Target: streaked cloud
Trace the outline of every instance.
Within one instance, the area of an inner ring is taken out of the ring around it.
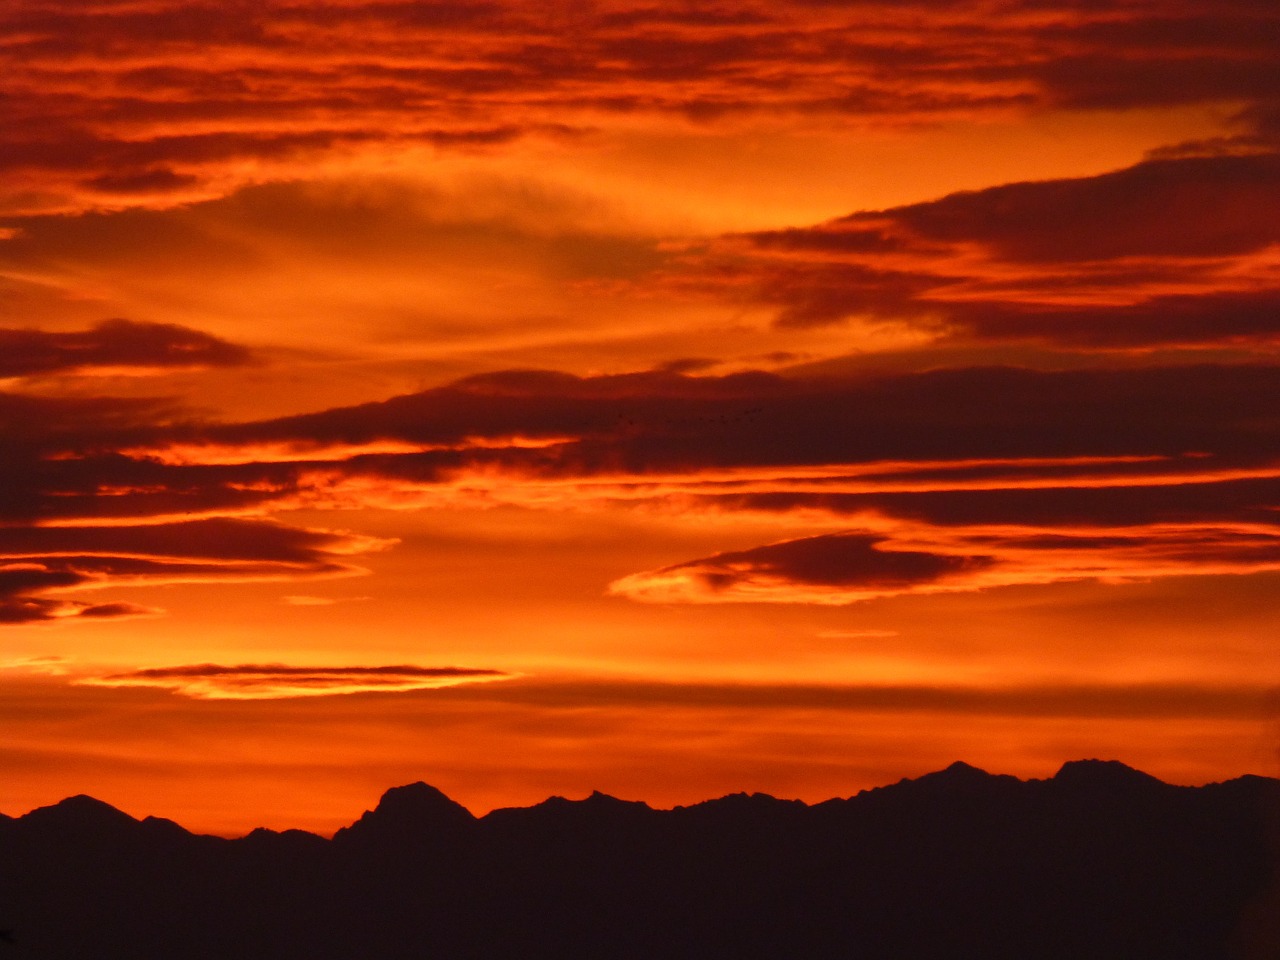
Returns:
[[[454,667],[427,667],[412,665],[366,666],[299,666],[280,664],[245,664],[235,665],[198,664],[181,666],[150,668],[79,679],[77,683],[108,687],[147,687],[165,689],[194,699],[217,700],[271,699],[365,693],[400,693],[479,682],[507,679],[513,675],[498,670]]]
[[[972,576],[993,565],[993,557],[980,555],[962,556],[884,547],[886,542],[868,534],[842,533],[777,543],[745,551],[736,551],[624,578],[611,584],[610,591],[633,599],[652,602],[782,602],[845,603],[900,593],[972,587]]]
[[[854,640],[863,639],[877,639],[894,637],[899,635],[898,631],[886,630],[866,629],[862,630],[827,630],[821,631],[816,635],[823,639],[839,640],[844,639]]]
[[[1004,586],[1094,580],[1117,583],[1172,576],[1249,574],[1280,569],[1280,527],[1185,525],[1080,529],[967,529],[964,533],[904,524],[892,535],[854,531],[788,541],[708,557],[625,577],[610,584],[610,592],[640,601],[663,603],[714,603],[727,602],[844,604],[897,595],[978,590]]]
[[[643,3],[606,2],[545,8],[511,0],[498,3],[269,3],[239,10],[232,26],[221,8],[177,1],[128,6],[23,0],[7,5],[1,23],[11,95],[5,102],[6,149],[0,163],[9,181],[9,206],[60,208],[182,203],[260,178],[287,179],[308,167],[419,147],[440,151],[484,151],[523,137],[583,136],[648,115],[702,124],[766,117],[817,117],[827,123],[895,125],[1063,109],[1128,109],[1216,103],[1239,110],[1241,126],[1261,126],[1247,107],[1275,103],[1271,44],[1277,14],[1257,4],[1220,4],[1210,13],[1165,0],[1105,9],[1069,2],[1029,4],[1010,0],[992,5],[743,3],[678,13]]]
[[[64,676],[71,672],[72,661],[67,658],[56,655],[45,655],[11,658],[0,661],[0,671],[7,671],[20,675],[51,676]]]
[[[1026,342],[1063,350],[1092,351],[1206,347],[1274,349],[1280,340],[1274,307],[1280,295],[1280,231],[1268,212],[1280,185],[1280,154],[1268,152],[1148,160],[1129,168],[1091,177],[1008,184],[888,210],[858,213],[824,224],[728,237],[687,258],[689,274],[671,273],[666,281],[703,297],[718,288],[740,297],[743,290],[775,311],[776,323],[787,329],[857,321],[896,324],[916,331],[923,340],[949,346]]]
[[[118,587],[181,583],[227,583],[299,580],[357,575],[367,571],[345,559],[351,555],[388,546],[391,541],[337,532],[304,529],[262,520],[209,518],[182,522],[116,526],[12,526],[0,528],[0,620],[11,623],[31,623],[69,618],[113,618],[157,615],[162,611],[125,602],[87,603],[61,594]]]
[[[980,589],[1011,584],[1275,570],[1278,544],[1275,404],[1280,396],[1280,367],[1263,364],[1200,364],[1050,371],[1010,368],[958,368],[899,374],[747,373],[697,376],[659,371],[585,378],[551,371],[501,371],[382,401],[290,417],[242,423],[158,420],[146,426],[147,406],[133,406],[117,428],[109,403],[83,423],[57,403],[38,445],[15,445],[0,544],[10,619],[141,615],[144,609],[63,598],[85,589],[150,583],[291,580],[360,574],[351,557],[392,545],[388,539],[294,526],[269,517],[293,509],[423,508],[504,503],[542,509],[633,508],[769,516],[807,531],[776,543],[680,562],[619,580],[611,589],[634,600],[844,603],[886,595]]]
[[[160,611],[149,607],[123,602],[92,603],[55,597],[48,594],[86,586],[92,579],[89,574],[59,563],[30,562],[7,560],[0,564],[0,624],[22,624],[65,620],[69,618],[109,619],[157,616]]]
[[[120,319],[104,320],[86,331],[53,332],[30,329],[0,328],[0,378],[36,376],[97,368],[138,369],[237,365],[247,363],[252,355],[244,348],[202,332],[171,324],[145,323]]]
[[[314,607],[332,606],[340,603],[365,601],[372,598],[365,596],[343,597],[331,597],[308,595],[286,595],[281,598],[282,602],[291,606]]]

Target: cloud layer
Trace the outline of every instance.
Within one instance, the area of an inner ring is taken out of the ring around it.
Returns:
[[[137,614],[130,606],[68,606],[62,594],[112,585],[330,577],[361,572],[348,558],[389,544],[374,537],[291,526],[268,516],[300,508],[416,508],[503,503],[550,509],[640,508],[681,513],[777,517],[798,529],[826,531],[673,565],[615,583],[618,594],[646,600],[846,603],[883,595],[1063,581],[1266,571],[1280,567],[1278,407],[1280,366],[1202,364],[1116,369],[959,368],[903,374],[693,376],[664,372],[585,377],[542,371],[515,371],[475,377],[390,400],[293,417],[241,423],[118,420],[103,403],[101,424],[69,418],[58,431],[59,403],[50,402],[50,428],[12,461],[0,546],[9,619]]]
[[[1264,3],[1225,3],[1203,12],[1169,0],[1147,0],[1107,6],[1008,0],[987,4],[878,3],[711,4],[695,11],[613,0],[579,4],[362,2],[274,2],[235,7],[157,0],[137,4],[19,1],[7,4],[0,25],[8,89],[0,117],[8,136],[1,158],[10,208],[175,203],[323,162],[420,146],[445,151],[486,150],[526,136],[579,136],[644,116],[671,116],[703,124],[740,118],[811,116],[829,123],[895,124],[1051,109],[1128,109],[1218,103],[1244,109],[1242,143],[1257,135],[1280,92],[1272,66],[1278,14]]]

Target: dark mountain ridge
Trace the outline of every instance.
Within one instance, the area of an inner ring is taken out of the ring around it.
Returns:
[[[0,928],[12,930],[13,943],[0,942],[0,957],[198,960],[205,958],[568,958],[865,958],[869,960],[1114,958],[1121,960],[1277,959],[1276,826],[1280,818],[1280,781],[1251,776],[1202,787],[1177,787],[1113,761],[1076,761],[1046,780],[1023,781],[958,763],[939,772],[812,805],[758,794],[738,794],[666,811],[596,793],[581,801],[554,797],[532,807],[496,810],[480,818],[423,782],[390,789],[378,805],[329,840],[301,831],[258,830],[234,840],[192,834],[167,819],[136,819],[87,796],[0,820]]]

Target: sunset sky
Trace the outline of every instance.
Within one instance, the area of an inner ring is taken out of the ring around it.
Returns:
[[[1280,6],[1273,0],[968,0],[689,0],[253,0],[5,0],[0,17],[0,807],[11,816],[76,793],[228,836],[262,825],[333,832],[393,785],[425,779],[476,812],[595,790],[666,807],[744,790],[819,801],[965,761],[996,772],[1043,778],[1071,758],[1115,758],[1179,784],[1276,771],[1280,728]]]

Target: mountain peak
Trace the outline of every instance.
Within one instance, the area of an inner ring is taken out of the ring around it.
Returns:
[[[476,821],[471,812],[436,788],[421,781],[388,789],[372,811],[367,811],[351,826],[339,830],[335,837],[346,834],[363,836],[448,834],[473,825]]]
[[[608,807],[618,809],[626,808],[631,809],[650,809],[647,804],[642,801],[625,800],[594,789],[591,794],[582,802],[598,808]]]
[[[379,813],[395,815],[403,812],[411,814],[436,812],[446,810],[474,819],[468,810],[438,789],[421,781],[390,788],[384,792],[376,808]]]
[[[1065,762],[1052,779],[1055,783],[1066,785],[1117,787],[1163,784],[1159,779],[1116,760],[1085,759]]]
[[[987,772],[963,761],[957,760],[938,773],[952,777],[972,777],[977,776],[986,777],[991,776]]]
[[[90,796],[81,794],[63,799],[55,804],[33,810],[21,819],[42,823],[55,823],[62,826],[79,827],[114,827],[138,824],[137,820],[109,804]]]
[[[944,769],[925,774],[917,778],[914,782],[935,785],[956,786],[981,783],[992,779],[992,775],[981,769],[962,761],[957,760]]]
[[[86,795],[77,795],[31,811],[18,819],[17,824],[30,835],[42,837],[51,843],[126,843],[138,839],[143,832],[141,822],[107,803]]]

